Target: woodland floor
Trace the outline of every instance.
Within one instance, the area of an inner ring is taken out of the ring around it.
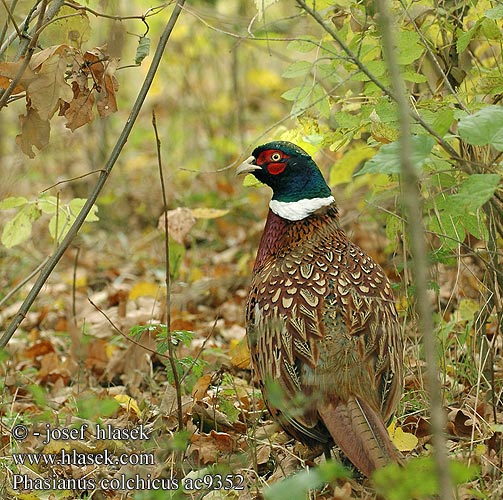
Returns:
[[[82,236],[80,253],[69,251],[8,346],[0,365],[2,384],[1,497],[31,499],[51,498],[134,499],[167,498],[166,492],[131,486],[93,490],[91,482],[122,478],[165,478],[171,480],[173,498],[261,498],[264,488],[313,463],[307,451],[294,443],[269,419],[259,392],[253,385],[244,338],[244,307],[248,280],[263,221],[240,211],[210,220],[198,220],[184,240],[185,252],[170,291],[170,325],[180,343],[174,348],[180,368],[178,389],[170,373],[165,341],[159,340],[157,327],[131,337],[129,333],[134,326],[167,323],[163,232],[157,229],[145,234],[136,229],[111,241],[104,230]],[[477,262],[470,260],[457,267],[438,268],[440,303],[446,304],[446,321],[456,324],[444,337],[445,387],[450,455],[466,463],[479,464],[479,477],[458,487],[459,498],[499,498],[503,491],[499,477],[500,430],[493,422],[502,422],[501,405],[493,405],[484,382],[485,373],[477,373],[477,347],[460,341],[461,334],[469,339],[474,303],[479,293]],[[420,343],[414,334],[414,323],[409,319],[406,325],[406,391],[397,415],[397,427],[418,438],[411,444],[398,444],[406,456],[429,455],[431,451],[426,394],[423,381]],[[387,241],[371,222],[357,220],[355,207],[345,205],[343,221],[354,240],[379,260],[396,284],[402,279],[383,251]],[[84,455],[102,454],[106,448],[113,457],[126,456],[133,464],[32,464],[16,465],[12,454],[29,453],[61,457],[63,450]],[[373,486],[354,475],[354,479],[340,479],[311,493],[311,498],[375,498]],[[95,425],[99,422],[101,427],[145,429],[149,439],[97,440]],[[41,478],[81,479],[81,484],[62,483],[39,489],[34,482],[23,494],[11,488],[15,473],[34,481]],[[5,328],[29,287],[28,283],[2,311],[0,322]],[[88,426],[76,440],[59,439],[58,428],[81,428]],[[208,491],[209,482],[230,478],[237,489]],[[17,425],[25,425],[29,435],[16,441],[10,432]],[[293,498],[294,484],[270,498]],[[397,285],[397,301],[403,317],[407,305]],[[495,379],[501,380],[501,357],[494,357]],[[57,432],[49,443],[44,443],[47,427]],[[4,273],[2,285],[11,288],[16,285]],[[152,459],[146,466],[134,463]],[[197,491],[196,477],[203,481]],[[21,267],[13,271],[21,277]],[[176,430],[181,420],[182,432]]]

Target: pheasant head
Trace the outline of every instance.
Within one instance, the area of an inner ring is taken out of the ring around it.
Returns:
[[[325,181],[321,172],[312,158],[301,148],[292,143],[284,141],[274,141],[257,147],[252,154],[237,170],[237,174],[250,173],[259,181],[271,187],[273,194],[270,207],[275,214],[285,219],[292,221],[304,219],[320,208],[332,204],[334,200],[329,187]]]

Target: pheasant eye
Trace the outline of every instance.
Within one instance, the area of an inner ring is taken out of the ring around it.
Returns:
[[[272,161],[279,161],[281,158],[281,154],[277,152],[276,152],[272,154],[270,158],[271,158]]]

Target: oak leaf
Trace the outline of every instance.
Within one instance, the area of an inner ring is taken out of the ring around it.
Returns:
[[[95,99],[92,93],[86,88],[80,88],[76,82],[73,82],[74,96],[73,100],[64,108],[64,115],[67,120],[66,125],[72,132],[76,129],[92,121],[93,117],[92,109]]]
[[[42,119],[36,110],[30,107],[28,107],[26,115],[20,115],[19,117],[21,124],[21,134],[16,136],[16,142],[24,153],[31,158],[35,157],[33,146],[40,150],[48,144],[50,133],[50,125],[48,119]]]
[[[40,68],[37,74],[38,78],[31,83],[29,87],[30,98],[33,107],[37,110],[40,117],[43,120],[51,118],[59,106],[60,99],[66,102],[70,102],[73,98],[73,93],[72,89],[65,79],[70,51],[65,49],[55,50],[55,51],[37,67]]]
[[[0,63],[0,88],[4,90],[8,88],[12,80],[17,76],[21,69],[24,61],[21,58],[19,61],[13,62],[6,62]],[[37,77],[29,65],[25,69],[18,83],[14,88],[12,94],[18,94],[27,90],[30,83]]]

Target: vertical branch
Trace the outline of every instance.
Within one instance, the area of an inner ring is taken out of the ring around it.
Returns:
[[[155,114],[155,110],[152,110],[152,123],[156,140],[157,157],[162,194],[163,204],[163,212],[165,228],[165,251],[166,267],[165,272],[166,294],[166,326],[167,332],[168,360],[172,371],[176,391],[177,405],[178,431],[182,429],[183,425],[182,398],[181,393],[180,380],[178,374],[174,350],[171,338],[171,323],[170,306],[171,308],[170,291],[171,280],[170,271],[169,242],[169,232],[167,198],[161,156],[161,143],[159,138]]]
[[[438,342],[433,330],[432,311],[427,291],[429,276],[425,235],[422,219],[422,208],[417,171],[412,161],[412,151],[410,115],[405,86],[400,73],[395,50],[394,29],[387,0],[377,0],[384,55],[386,60],[398,109],[400,128],[400,152],[402,183],[402,203],[406,210],[408,234],[412,259],[412,270],[416,288],[416,296],[415,307],[418,318],[419,330],[423,340],[426,360],[426,372],[431,409],[431,418],[435,460],[438,473],[440,488],[439,496],[443,500],[453,499],[453,492],[446,448],[446,440],[444,435],[445,421],[439,375]]]

